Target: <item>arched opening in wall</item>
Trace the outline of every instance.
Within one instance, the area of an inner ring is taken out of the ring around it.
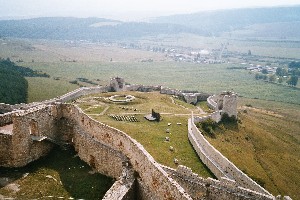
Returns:
[[[96,161],[94,156],[90,155],[89,157],[90,157],[89,161],[89,165],[94,169],[96,168]]]
[[[38,122],[32,119],[29,124],[30,131],[30,135],[37,136],[39,136]]]

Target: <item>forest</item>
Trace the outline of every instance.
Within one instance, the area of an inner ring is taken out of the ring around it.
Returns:
[[[18,66],[13,62],[11,62],[9,58],[5,59],[0,59],[0,102],[10,104],[25,103],[27,102],[28,92],[28,83],[25,77],[49,77],[49,75],[44,73],[40,73],[29,68],[25,67]]]

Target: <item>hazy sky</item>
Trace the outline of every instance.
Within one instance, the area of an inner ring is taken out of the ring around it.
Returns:
[[[51,16],[65,16],[88,17],[104,17],[124,20],[133,19],[139,20],[144,18],[157,16],[181,13],[189,13],[206,10],[225,9],[231,8],[252,7],[279,6],[277,5],[300,5],[300,0],[254,0],[250,1],[236,0],[0,0],[0,17],[28,17]]]

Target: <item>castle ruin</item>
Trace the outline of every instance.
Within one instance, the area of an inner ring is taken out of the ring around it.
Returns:
[[[0,166],[9,167],[21,167],[48,154],[55,144],[61,145],[70,144],[74,146],[80,158],[91,166],[98,172],[114,178],[117,180],[106,194],[103,199],[147,199],[218,199],[223,200],[227,199],[240,200],[249,199],[270,200],[276,198],[253,181],[241,176],[241,172],[221,154],[202,138],[195,126],[196,116],[189,119],[188,135],[191,142],[200,157],[216,176],[218,180],[209,178],[204,179],[195,174],[188,168],[180,165],[176,170],[157,163],[141,144],[122,131],[94,120],[87,115],[77,106],[66,102],[84,95],[111,91],[130,90],[146,91],[159,89],[161,93],[180,94],[180,91],[156,86],[124,85],[124,79],[113,79],[109,86],[88,88],[83,87],[57,98],[38,103],[15,105],[0,104],[0,109],[4,114],[0,114]],[[236,97],[232,94],[225,94],[218,97],[207,98],[208,104],[214,107],[218,115],[223,112],[228,112],[229,116],[236,115]]]

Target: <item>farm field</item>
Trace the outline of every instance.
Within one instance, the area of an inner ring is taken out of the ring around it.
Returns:
[[[110,77],[117,76],[121,76],[128,82],[132,84],[159,85],[167,86],[173,88],[195,90],[211,93],[218,93],[225,90],[232,90],[236,92],[241,96],[249,98],[254,98],[292,103],[299,103],[298,99],[300,99],[300,92],[299,88],[294,88],[282,85],[271,84],[260,80],[255,80],[254,74],[249,74],[246,70],[240,69],[227,69],[233,65],[229,64],[209,65],[200,65],[184,63],[163,62],[155,63],[91,63],[84,62],[86,63],[53,63],[40,65],[39,63],[29,64],[32,69],[44,71],[52,76],[58,75],[70,81],[75,79],[79,76],[93,80],[97,79],[106,80]]]
[[[255,80],[254,75],[243,69],[231,69],[234,67],[240,68],[242,65],[234,64],[213,64],[211,65],[175,62],[167,59],[163,53],[158,53],[132,49],[124,49],[113,46],[109,47],[93,44],[67,44],[63,42],[53,41],[41,41],[21,40],[21,43],[17,40],[9,40],[2,44],[0,51],[0,57],[4,58],[9,57],[16,61],[23,60],[18,64],[50,74],[50,79],[43,81],[48,84],[61,85],[55,89],[51,87],[43,87],[44,83],[40,85],[45,95],[34,94],[37,88],[31,89],[36,84],[31,84],[34,79],[29,78],[29,101],[45,100],[45,98],[54,97],[78,86],[68,83],[78,78],[86,78],[92,81],[99,79],[106,85],[110,77],[119,76],[123,77],[128,82],[132,84],[159,85],[163,85],[173,88],[195,90],[212,93],[217,93],[224,90],[232,90],[236,92],[241,96],[249,98],[254,98],[299,104],[300,95],[299,84],[297,88],[292,88],[285,85],[272,84],[259,80]],[[285,47],[277,47],[288,52],[293,52],[293,49],[289,49]],[[154,62],[141,62],[146,59],[152,59]],[[59,76],[60,81],[52,79]],[[208,41],[212,42],[215,40],[209,39]],[[215,43],[219,44],[217,38]],[[108,61],[112,58],[112,62]]]

